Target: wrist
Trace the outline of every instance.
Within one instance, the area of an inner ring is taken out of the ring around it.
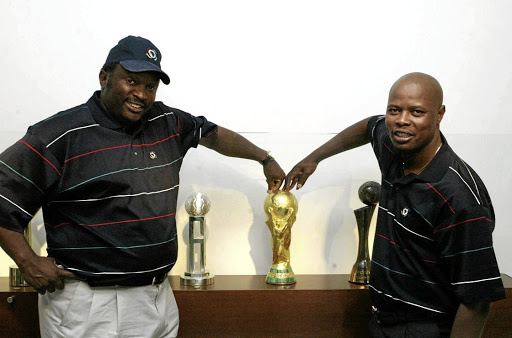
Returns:
[[[274,160],[275,160],[273,156],[270,151],[267,151],[266,156],[263,160],[259,161],[263,166],[265,166],[270,162]]]

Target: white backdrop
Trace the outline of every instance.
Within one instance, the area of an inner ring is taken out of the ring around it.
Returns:
[[[400,76],[411,71],[422,71],[435,76],[444,87],[447,110],[441,127],[450,144],[482,177],[491,193],[497,217],[495,247],[502,272],[512,274],[511,250],[507,240],[512,237],[507,204],[512,180],[511,173],[512,115],[508,111],[512,94],[512,46],[507,39],[512,27],[510,1],[451,0],[397,1],[268,1],[154,1],[143,4],[139,1],[65,1],[7,0],[0,3],[0,34],[3,47],[0,59],[4,80],[0,82],[2,97],[0,112],[4,122],[0,127],[0,151],[21,137],[28,126],[56,112],[84,102],[98,87],[98,73],[110,48],[127,35],[139,35],[151,39],[163,53],[162,67],[171,76],[171,85],[159,87],[158,99],[196,115],[205,115],[212,121],[241,133],[265,149],[272,149],[284,170],[288,171],[299,160],[343,128],[369,115],[384,113],[389,86]],[[191,191],[202,191],[212,200],[212,208],[208,216],[207,264],[214,274],[265,274],[271,263],[270,239],[262,207],[265,196],[265,184],[259,163],[225,158],[204,148],[189,152],[183,168],[177,218],[180,235],[179,259],[172,274],[182,274],[185,268],[187,215],[182,202]],[[292,265],[296,273],[349,273],[356,256],[357,232],[352,210],[362,206],[357,197],[357,188],[367,180],[379,181],[379,172],[369,146],[326,160],[304,188],[296,193],[300,209],[292,233]],[[40,218],[33,220],[36,249],[44,250],[44,235]],[[9,258],[0,251],[0,275],[8,275]]]

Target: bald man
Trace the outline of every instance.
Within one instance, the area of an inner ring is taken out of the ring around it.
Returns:
[[[480,337],[489,311],[490,302],[506,298],[492,243],[495,220],[492,204],[485,186],[475,171],[455,154],[440,131],[440,125],[446,109],[443,103],[443,91],[438,81],[428,74],[412,73],[400,77],[391,87],[385,116],[376,116],[365,119],[345,129],[299,162],[287,175],[284,189],[301,188],[322,160],[342,152],[371,143],[382,173],[381,192],[374,244],[369,287],[373,305],[373,315],[369,324],[370,336],[378,337]]]

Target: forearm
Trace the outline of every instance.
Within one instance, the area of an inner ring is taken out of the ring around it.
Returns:
[[[310,176],[314,173],[318,165],[322,160],[342,152],[361,146],[370,142],[370,141],[366,133],[369,119],[367,118],[356,123],[345,129],[315,150],[294,166],[287,176],[285,182],[284,189],[287,191],[291,190],[296,184],[298,190],[302,187]]]
[[[459,337],[469,338],[476,337],[481,337],[489,312],[490,306],[490,302],[478,302],[480,303],[468,304],[460,304],[455,318],[450,337],[454,338]]]
[[[311,153],[311,154],[306,157],[317,163],[325,159],[337,154],[369,143],[370,141],[366,133],[368,122],[370,118],[365,119],[360,121],[343,130],[324,144]]]
[[[17,265],[21,267],[31,260],[37,256],[30,246],[22,233],[20,233],[0,227],[0,245],[5,252],[14,260]]]
[[[61,278],[77,278],[73,273],[57,267],[53,258],[41,257],[34,252],[25,238],[23,234],[0,227],[0,245],[6,252],[16,263],[20,269],[23,277],[28,284],[35,288],[37,292],[43,294],[47,291],[52,293],[56,289],[61,289],[65,286]]]
[[[267,152],[254,144],[242,136],[228,129],[219,126],[217,132],[207,137],[201,139],[199,143],[204,146],[216,151],[225,156],[235,157],[260,161],[266,157]]]
[[[200,139],[200,144],[211,149],[216,151],[221,154],[227,156],[255,160],[261,162],[267,157],[267,151],[260,148],[242,136],[228,129],[219,126],[217,132],[208,137]],[[268,192],[276,191],[281,187],[285,174],[279,164],[275,160],[271,160],[263,165],[263,170],[268,186]]]

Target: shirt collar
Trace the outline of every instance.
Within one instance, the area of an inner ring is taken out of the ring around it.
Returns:
[[[100,90],[94,92],[90,99],[87,101],[87,105],[89,108],[94,119],[100,126],[114,130],[121,130],[124,128],[119,122],[112,118],[110,116],[106,110],[105,110],[100,101]],[[142,129],[148,120],[150,118],[155,116],[156,112],[154,105],[146,112],[138,123],[140,128],[135,128],[137,131]]]
[[[399,180],[401,183],[406,184],[415,180],[426,182],[437,182],[441,180],[444,176],[450,165],[453,152],[446,139],[441,132],[442,145],[438,152],[427,166],[419,175],[411,174],[404,176],[402,176]]]

